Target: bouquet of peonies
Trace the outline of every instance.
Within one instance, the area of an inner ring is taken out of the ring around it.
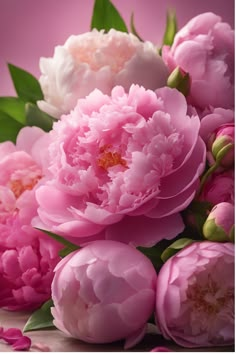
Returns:
[[[35,310],[25,327],[25,331],[54,326],[75,338],[92,343],[106,343],[125,339],[125,348],[130,348],[140,341],[146,333],[148,322],[152,322],[163,337],[187,348],[233,345],[234,339],[234,31],[214,13],[204,13],[192,19],[178,32],[175,15],[169,11],[162,48],[158,48],[153,43],[143,40],[137,32],[132,16],[130,34],[119,13],[109,0],[95,0],[90,32],[69,37],[64,45],[56,46],[53,57],[40,59],[41,74],[39,81],[27,72],[11,64],[9,69],[18,97],[0,97],[0,308],[11,311]]]

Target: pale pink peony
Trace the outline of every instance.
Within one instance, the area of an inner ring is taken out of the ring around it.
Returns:
[[[0,307],[10,310],[15,310],[30,309],[38,307],[45,301],[50,298],[50,287],[53,275],[53,269],[59,260],[58,251],[60,247],[56,242],[50,240],[39,231],[33,229],[31,225],[32,218],[37,215],[37,203],[35,197],[35,190],[40,183],[44,173],[41,154],[38,152],[43,150],[47,134],[40,129],[35,127],[26,127],[21,130],[17,138],[16,145],[8,141],[0,144],[0,232],[1,236],[0,241]]]
[[[222,22],[221,18],[213,13],[207,12],[199,15],[190,20],[176,35],[172,47],[164,46],[162,52],[163,59],[171,71],[178,66],[183,70],[190,74],[191,83],[190,94],[188,98],[188,102],[201,109],[211,106],[216,107],[230,108],[234,106],[234,32],[229,24]]]
[[[55,274],[52,286],[52,297],[54,304],[52,311],[55,326],[64,332],[74,337],[90,343],[107,343],[119,340],[126,339],[126,347],[134,344],[133,338],[141,340],[140,333],[145,334],[146,324],[155,307],[156,272],[150,260],[140,252],[131,246],[115,241],[100,240],[91,243],[80,250],[70,254],[61,261],[55,269]]]
[[[207,201],[213,204],[214,205],[218,204],[222,202],[228,202],[232,204],[234,204],[234,171],[235,170],[231,169],[229,170],[224,172],[218,173],[211,175],[205,184],[199,199],[203,201]]]
[[[193,198],[199,183],[198,179],[205,166],[205,145],[198,135],[200,123],[198,116],[188,117],[185,97],[175,89],[166,88],[160,89],[155,92],[133,85],[127,95],[120,85],[113,89],[111,97],[107,96],[96,90],[85,99],[79,100],[76,109],[56,123],[50,133],[52,143],[49,146],[49,170],[51,174],[48,183],[38,188],[36,196],[40,206],[38,210],[41,226],[56,233],[76,238],[79,244],[82,238],[102,233],[98,237],[120,240],[138,245],[152,245],[164,238],[174,238],[184,227],[179,212],[187,207]],[[35,225],[40,224],[36,220]]]
[[[156,313],[157,323],[164,337],[172,339],[179,345],[190,348],[233,345],[234,341],[234,245],[230,243],[206,242],[196,242],[185,248],[169,259],[162,267],[158,276],[157,284]]]
[[[168,71],[160,56],[158,54],[157,48],[150,42],[141,42],[137,37],[130,33],[120,32],[112,29],[107,33],[95,29],[90,32],[79,35],[74,35],[69,37],[63,46],[56,46],[53,58],[40,58],[40,67],[42,74],[40,78],[40,82],[44,95],[44,101],[39,101],[38,104],[40,108],[58,119],[63,113],[68,114],[75,106],[78,99],[86,96],[96,88],[100,89],[104,94],[110,94],[113,87],[117,85],[123,86],[127,92],[133,83],[141,85],[148,89],[156,89],[166,85]]]
[[[223,202],[214,206],[210,212],[203,226],[203,233],[206,238],[211,241],[234,241],[235,213],[235,209],[233,204],[227,202]]]

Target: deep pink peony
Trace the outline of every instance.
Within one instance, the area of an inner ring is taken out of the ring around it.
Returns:
[[[77,238],[79,244],[83,238],[103,232],[99,236],[133,243],[137,245],[153,245],[162,238],[174,238],[184,227],[179,211],[187,207],[193,198],[199,183],[198,179],[205,166],[205,146],[198,134],[200,123],[198,116],[188,117],[185,97],[175,89],[166,88],[160,89],[155,92],[133,85],[127,95],[120,85],[113,89],[111,97],[107,96],[96,90],[85,99],[79,100],[76,109],[56,123],[50,133],[51,141],[49,148],[49,170],[51,174],[48,183],[38,188],[36,195],[40,207],[38,211],[41,221],[35,223],[56,233]]]
[[[55,326],[64,332],[74,337],[90,343],[107,343],[126,338],[126,347],[133,345],[136,341],[140,340],[145,333],[146,324],[155,307],[156,272],[150,260],[140,252],[132,247],[119,242],[102,240],[93,242],[81,249],[70,254],[61,261],[55,269],[55,275],[52,285],[52,297],[54,304],[52,311]]]
[[[59,119],[62,114],[68,114],[76,105],[78,98],[84,98],[96,88],[100,89],[104,94],[110,94],[113,87],[117,85],[123,86],[127,92],[132,84],[138,84],[153,90],[166,85],[168,71],[162,59],[158,54],[157,48],[150,42],[141,42],[137,37],[130,33],[125,33],[112,29],[107,33],[93,29],[92,31],[83,34],[70,36],[62,46],[56,46],[53,58],[40,58],[40,67],[42,74],[40,78],[40,82],[44,95],[44,101],[38,101],[40,109]]]
[[[157,323],[164,337],[172,339],[178,344],[182,346],[192,348],[231,345],[234,343],[234,245],[230,243],[206,242],[196,242],[185,248],[169,259],[163,266],[158,276],[157,285],[156,310]]]
[[[210,106],[217,107],[230,108],[234,106],[234,32],[228,24],[221,21],[221,17],[209,12],[198,15],[191,20],[176,34],[172,47],[164,46],[162,52],[163,59],[171,71],[178,66],[186,72],[190,73],[191,83],[190,95],[188,98],[189,102],[195,106],[203,109]]]
[[[22,128],[17,138],[16,145],[8,141],[0,144],[0,232],[1,236],[0,241],[0,307],[11,310],[19,310],[36,308],[45,301],[50,298],[50,287],[53,275],[53,268],[59,262],[58,251],[60,247],[56,242],[50,240],[39,231],[33,229],[31,225],[31,220],[37,213],[37,203],[35,197],[35,190],[40,183],[44,173],[43,163],[41,156],[38,152],[43,149],[47,135],[41,129],[34,127]]]
[[[229,170],[224,172],[218,173],[211,175],[204,186],[203,190],[200,196],[200,200],[205,201],[207,201],[215,205],[222,202],[228,202],[232,204],[234,204],[234,171],[235,170],[231,169]]]

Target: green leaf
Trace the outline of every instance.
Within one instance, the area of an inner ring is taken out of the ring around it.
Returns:
[[[175,35],[177,31],[177,20],[176,16],[175,11],[172,10],[168,10],[167,15],[166,22],[166,26],[164,35],[163,40],[163,45],[167,45],[171,46],[174,40]]]
[[[56,328],[53,324],[53,317],[51,313],[51,307],[53,307],[53,302],[52,300],[48,300],[47,302],[43,304],[41,308],[35,311],[30,317],[24,327],[23,332],[26,332],[38,330],[52,328]]]
[[[70,247],[68,246],[59,251],[59,256],[62,258],[66,257],[67,255],[75,251],[76,250],[80,249],[79,248],[75,246],[76,247]]]
[[[53,125],[53,122],[56,121],[55,119],[50,116],[46,113],[41,111],[35,104],[30,103],[26,103],[25,107],[26,121],[28,126],[35,126],[39,127],[45,131],[47,132],[51,130]]]
[[[8,66],[14,86],[16,91],[18,95],[23,101],[28,102],[36,103],[36,101],[41,100],[43,100],[43,94],[39,83],[37,79],[32,75],[26,71],[18,67],[11,64],[8,64]]]
[[[194,242],[196,242],[192,239],[186,238],[182,238],[177,240],[165,249],[163,253],[161,254],[161,258],[163,262],[167,262],[166,261],[180,250]]]
[[[134,12],[133,14],[132,12],[131,17],[130,23],[131,31],[140,41],[144,42],[144,41],[140,36],[137,31],[134,24]]]
[[[16,142],[16,138],[18,134],[18,132],[25,126],[15,120],[10,116],[6,113],[2,111],[0,111],[0,142],[9,141]]]
[[[26,124],[25,109],[25,102],[20,99],[16,97],[0,97],[0,111],[4,112],[10,116],[10,117],[23,124],[24,125]]]
[[[67,248],[71,250],[71,252],[76,250],[80,249],[80,246],[74,244],[64,238],[63,237],[53,233],[49,231],[38,228],[35,228],[40,231],[41,231],[49,236],[58,242],[62,244]]]
[[[104,29],[107,33],[111,28],[124,32],[128,32],[126,25],[119,12],[118,11],[111,2],[110,0],[95,0],[94,5],[92,18],[91,25],[90,24],[91,29],[95,28],[99,30],[100,30]]]

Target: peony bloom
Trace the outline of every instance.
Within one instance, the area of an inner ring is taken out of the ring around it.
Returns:
[[[64,332],[74,337],[90,343],[107,343],[126,338],[126,347],[132,345],[141,339],[140,333],[144,336],[147,321],[154,310],[155,304],[156,271],[148,258],[131,246],[118,242],[101,240],[92,242],[80,250],[70,254],[61,261],[55,269],[55,274],[52,286],[52,297],[54,304],[52,311],[55,326]]]
[[[44,228],[65,236],[73,236],[80,244],[81,238],[103,233],[98,237],[120,240],[138,245],[153,245],[162,238],[174,238],[184,227],[179,211],[187,207],[193,198],[199,183],[199,177],[205,166],[205,145],[198,135],[200,123],[198,116],[188,117],[187,106],[184,96],[174,89],[166,88],[160,89],[155,92],[133,85],[127,95],[121,86],[114,87],[111,98],[97,90],[93,91],[86,99],[79,100],[76,109],[56,123],[50,133],[51,138],[49,164],[50,175],[48,183],[38,188],[36,194],[39,205],[38,213]]]
[[[12,310],[32,309],[38,307],[45,301],[50,298],[50,287],[53,275],[53,268],[59,262],[58,251],[60,247],[56,242],[49,240],[40,232],[32,228],[31,223],[32,219],[37,213],[37,203],[35,197],[35,190],[41,182],[44,172],[42,156],[38,152],[43,149],[47,135],[41,129],[34,127],[22,128],[17,138],[16,145],[8,141],[0,144],[0,232],[1,236],[0,241],[0,307],[5,309]]]
[[[213,204],[213,206],[218,204],[222,202],[228,202],[232,204],[234,204],[234,170],[232,169],[227,171],[219,173],[216,173],[210,176],[206,183],[200,196],[200,200],[205,201],[207,201]]]
[[[75,36],[75,35],[69,37],[63,46],[56,46],[53,58],[40,58],[40,67],[42,74],[40,78],[40,82],[44,95],[44,101],[39,101],[38,104],[41,109],[56,118],[60,118],[63,113],[67,114],[74,108],[77,102],[78,98],[83,98],[96,88],[100,89],[104,94],[110,94],[113,87],[117,85],[123,86],[127,92],[133,83],[141,85],[148,89],[155,89],[165,86],[168,74],[168,70],[157,52],[157,48],[150,42],[141,42],[136,36],[112,29],[107,33],[95,29],[90,32]]]
[[[20,310],[31,310],[37,308],[50,298],[51,294],[51,284],[53,277],[53,272],[54,268],[60,259],[58,253],[60,246],[46,237],[41,236],[41,234],[34,232],[30,234],[22,231],[22,227],[14,222],[10,223],[7,226],[13,230],[9,236],[5,232],[0,236],[5,238],[5,242],[0,241],[0,281],[1,285],[0,292],[0,308],[13,311]],[[2,243],[8,244],[4,247]]]
[[[216,107],[230,108],[234,106],[234,32],[228,24],[221,21],[220,17],[210,12],[198,15],[189,21],[176,35],[172,47],[164,46],[162,53],[163,60],[172,72],[178,65],[183,71],[190,73],[191,83],[190,94],[188,98],[188,102],[201,109],[211,106]]]
[[[235,225],[234,218],[235,213],[234,204],[223,202],[218,204],[212,209],[205,222],[203,226],[203,233],[206,238],[211,241],[225,241],[234,240],[234,223]]]
[[[165,338],[172,339],[179,345],[190,348],[232,345],[234,342],[234,245],[230,243],[206,242],[196,242],[185,248],[169,259],[163,266],[158,276],[157,284],[156,313],[157,322],[160,329]]]

